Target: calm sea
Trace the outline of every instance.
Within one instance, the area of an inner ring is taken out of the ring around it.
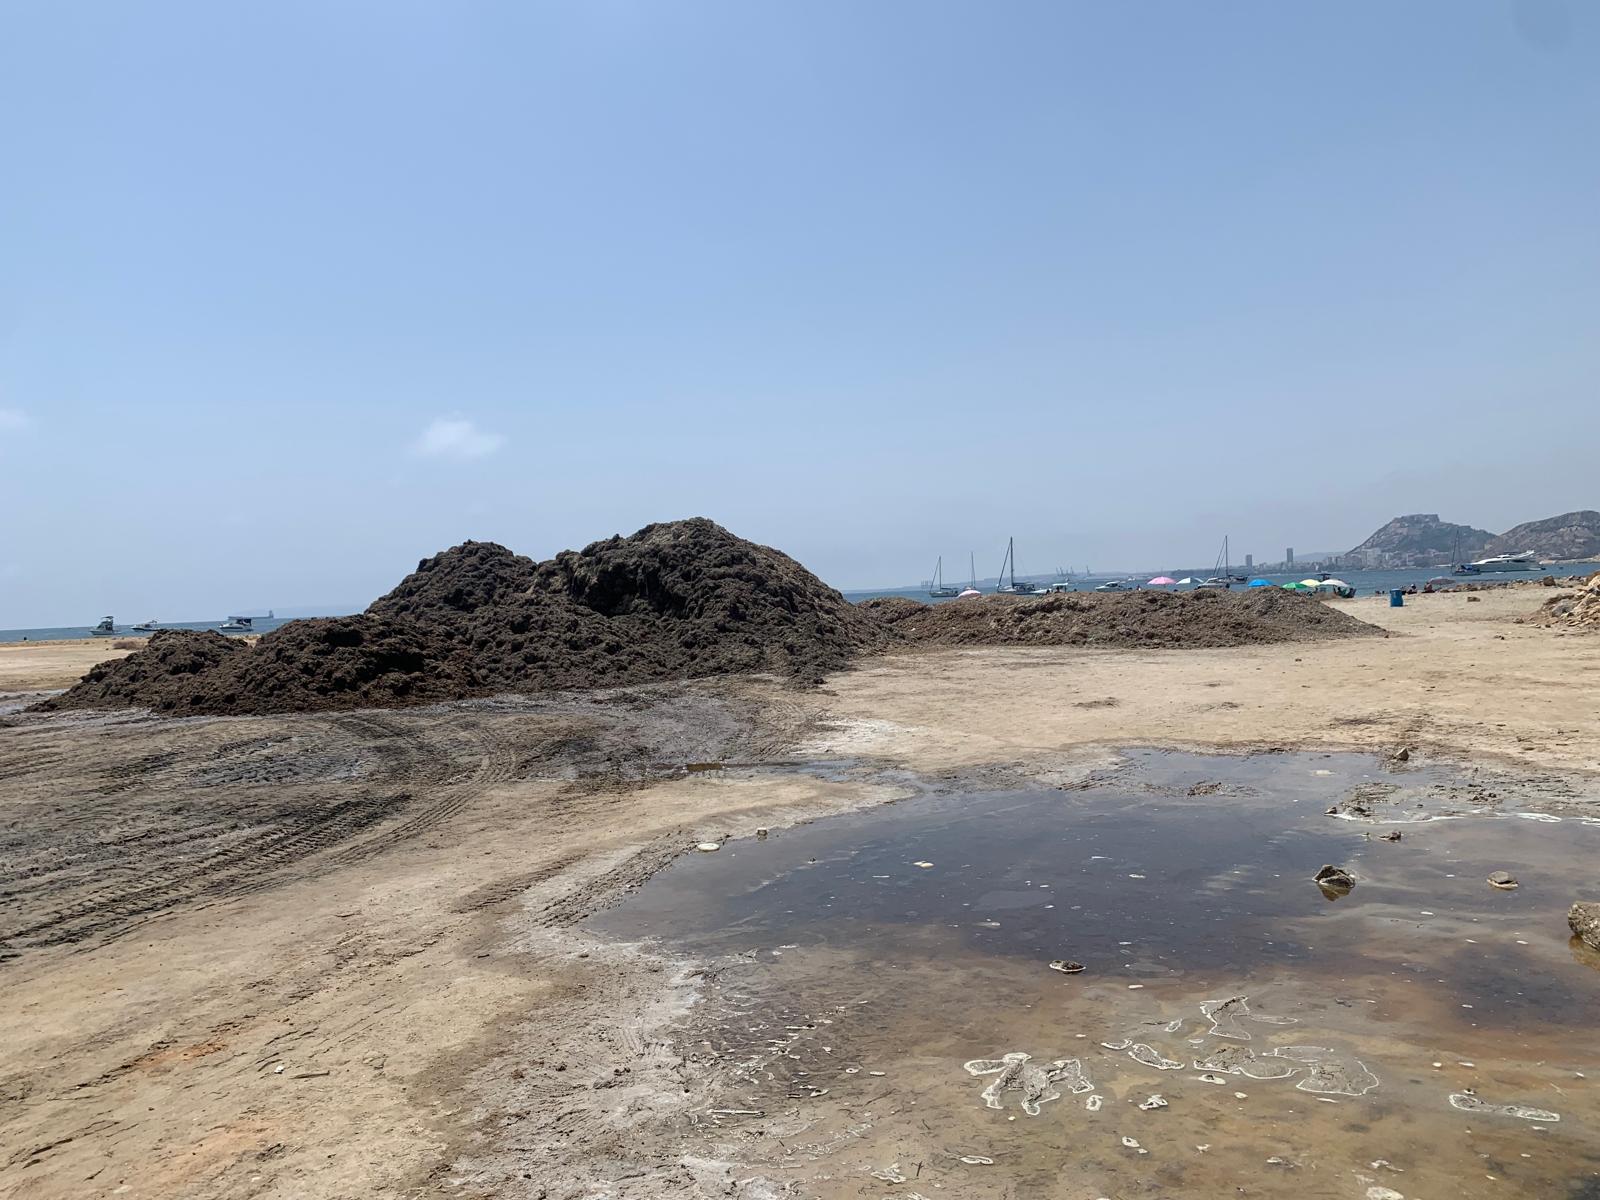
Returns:
[[[1331,571],[1330,575],[1351,585],[1360,596],[1416,585],[1420,589],[1429,579],[1449,575],[1448,567],[1405,570],[1371,571]],[[1456,577],[1459,582],[1500,583],[1538,579],[1547,574],[1562,576],[1591,574],[1600,568],[1595,562],[1550,565],[1533,572],[1495,574],[1472,577]],[[845,597],[854,602],[885,596],[903,596],[930,603],[926,585],[911,587],[844,591]],[[1140,574],[1136,576],[1096,576],[1071,580],[1077,591],[1092,591],[1100,583],[1115,579],[1143,586],[1153,575]],[[1264,578],[1278,584],[1316,577],[1314,570],[1290,574],[1249,575],[1251,579]],[[1166,572],[1172,577],[1202,579],[1214,574],[1212,568],[1194,571]],[[980,591],[993,592],[997,580],[979,580]],[[1194,590],[1192,585],[1162,586],[1155,590],[1181,591]],[[1053,576],[1029,577],[1030,581],[1046,585],[1055,581]]]
[[[91,625],[77,626],[0,630],[0,642],[59,640],[93,637]],[[218,630],[221,621],[204,622],[158,622],[158,629]],[[286,623],[290,618],[270,618],[258,617],[253,619],[253,633],[267,633]],[[117,637],[135,637],[148,636],[142,631],[135,631],[130,627],[132,623],[119,622],[115,625]]]

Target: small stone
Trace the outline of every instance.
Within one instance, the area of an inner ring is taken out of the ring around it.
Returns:
[[[1355,885],[1355,880],[1345,869],[1332,865],[1324,865],[1313,877],[1316,883],[1327,893],[1341,894],[1349,892]]]
[[[1053,960],[1049,965],[1049,969],[1062,973],[1070,974],[1082,972],[1086,969],[1083,964],[1070,960]]]
[[[1504,890],[1513,890],[1519,886],[1518,881],[1507,871],[1495,871],[1488,877],[1487,882],[1493,887]]]
[[[1402,831],[1394,830],[1381,835],[1381,839],[1390,842],[1399,842],[1402,838]]]
[[[1600,950],[1600,902],[1592,902],[1578,901],[1571,906],[1568,916],[1569,925],[1573,933],[1591,948]]]
[[[717,842],[701,842],[696,847],[698,851],[707,853],[719,851],[722,845]]]

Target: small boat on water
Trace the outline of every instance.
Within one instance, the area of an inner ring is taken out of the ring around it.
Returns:
[[[1214,565],[1214,575],[1198,583],[1197,587],[1212,589],[1229,589],[1235,584],[1247,584],[1247,576],[1233,574],[1229,560],[1229,538],[1225,535],[1222,548]]]
[[[112,616],[106,616],[95,626],[90,630],[91,636],[114,636],[116,632]]]
[[[1130,582],[1121,580],[1109,580],[1098,585],[1094,588],[1094,592],[1122,592],[1136,590],[1136,585]]]
[[[230,616],[219,628],[222,632],[233,632],[246,633],[253,632],[253,617]]]
[[[954,598],[960,594],[961,589],[953,585],[946,585],[943,580],[942,573],[942,556],[940,556],[936,564],[936,569],[928,589],[928,595],[932,598]]]
[[[977,585],[975,570],[975,555],[969,553],[969,569],[970,581],[967,587],[958,593],[957,598],[963,598],[980,597],[982,594]]]
[[[155,632],[159,627],[159,623],[156,619],[152,618],[146,621],[130,626],[131,630],[139,632]]]
[[[996,589],[996,594],[1027,595],[1046,595],[1046,590],[1026,581],[1018,583],[1015,576],[1014,537],[1008,540],[1008,549],[999,574],[999,584]]]

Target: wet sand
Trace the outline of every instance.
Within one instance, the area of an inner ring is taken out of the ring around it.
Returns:
[[[1382,1185],[1408,1196],[1477,1193],[1458,1172],[1327,1180],[1283,1132],[1287,1169],[1223,1147],[1178,1158],[1173,1147],[1209,1141],[1187,1123],[1263,1121],[1262,1108],[1196,1100],[1189,1089],[1299,1097],[1278,1081],[1231,1087],[1190,1082],[1165,1111],[1129,1109],[1143,1066],[1096,1056],[1109,1098],[1090,1139],[1080,1096],[1045,1104],[1040,1117],[982,1108],[960,1062],[1020,1049],[1050,1061],[1071,1051],[1040,1036],[1036,1012],[991,1001],[1032,985],[998,967],[984,993],[961,971],[937,971],[908,991],[883,974],[830,996],[795,993],[804,1010],[878,997],[913,1096],[871,1100],[881,1132],[870,1163],[841,1160],[854,1110],[799,1112],[757,1132],[708,1109],[741,1106],[721,1056],[684,1041],[721,980],[739,988],[739,964],[612,942],[580,927],[696,843],[904,799],[929,786],[975,790],[1079,785],[1128,747],[1398,749],[1452,764],[1535,806],[1572,811],[1595,800],[1600,765],[1600,640],[1513,624],[1543,597],[1520,591],[1413,598],[1399,611],[1363,597],[1347,607],[1402,636],[1326,644],[1177,652],[977,651],[890,656],[801,692],[754,680],[397,713],[266,719],[13,718],[0,732],[5,852],[0,1000],[15,1017],[0,1078],[1,1191],[33,1196],[339,1196],[355,1194],[644,1197],[776,1194],[754,1180],[810,1178],[805,1195],[908,1195],[917,1189],[855,1172],[953,1151],[947,1131],[979,1134],[1029,1165],[1014,1177],[944,1159],[943,1194],[1098,1196],[1096,1178],[1129,1178],[1120,1140],[1175,1117],[1140,1186],[1145,1194],[1266,1190],[1283,1168],[1296,1194],[1355,1196]],[[1377,1141],[1419,1160],[1434,1124],[1408,1126],[1408,1105],[1437,1100],[1434,1075],[1398,1053],[1437,1021],[1438,1062],[1490,1060],[1492,1050],[1441,1008],[1396,1009],[1393,1034],[1344,1025],[1319,995],[1277,977],[1248,981],[1263,1004],[1288,1009],[1420,1081],[1378,1090],[1383,1136],[1344,1099],[1322,1135],[1317,1153],[1347,1162]],[[5,690],[61,685],[107,648],[0,646]],[[1571,1062],[1563,1043],[1532,1030],[1496,1060],[1495,1084],[1531,1096]],[[1478,1153],[1486,1175],[1523,1162],[1525,1134],[1463,1114],[1448,1160]],[[1058,987],[1062,1033],[1098,1033],[1095,983]],[[1189,976],[1146,984],[1151,1017],[1195,1011]],[[960,993],[972,1011],[963,1026],[917,1021],[924,998],[944,1013]],[[1389,986],[1376,974],[1348,979],[1355,992]],[[1590,1136],[1593,1127],[1562,1121],[1559,1138]],[[908,1099],[934,1106],[928,1133]],[[1548,881],[1581,893],[1593,878]]]
[[[1492,1178],[1497,1196],[1533,1198],[1574,1193],[1600,1182],[1600,1052],[1590,1038],[1600,959],[1567,936],[1561,880],[1583,875],[1600,849],[1600,819],[1526,820],[1485,797],[1462,801],[1444,771],[1389,770],[1355,755],[1137,755],[1093,789],[932,796],[683,859],[592,926],[617,936],[652,935],[663,947],[716,955],[726,966],[680,1036],[690,1052],[718,1064],[725,1091],[709,1100],[696,1127],[711,1154],[735,1135],[764,1134],[764,1167],[810,1196],[855,1196],[863,1181],[898,1173],[964,1195],[1132,1196],[1162,1185],[1219,1195],[1246,1179],[1259,1196],[1350,1196],[1397,1179],[1429,1196]],[[1026,1085],[986,1093],[1011,1054],[1071,1069],[1029,1108]],[[1368,820],[1323,813],[1330,800],[1377,783],[1402,789]],[[1344,863],[1360,880],[1352,893],[1325,898],[1310,878],[1321,861]],[[1514,865],[1526,883],[1509,893],[1484,882],[1495,865]],[[808,1150],[776,1149],[773,1134],[803,1130]],[[1524,1117],[1460,1106],[1519,1105]],[[1070,957],[1083,971],[1064,975],[1048,965]]]

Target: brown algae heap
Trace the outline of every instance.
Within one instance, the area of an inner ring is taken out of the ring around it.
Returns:
[[[147,708],[164,715],[236,715],[398,707],[501,694],[590,689],[762,672],[809,685],[869,654],[915,645],[1133,645],[1141,648],[1223,646],[1377,635],[1377,629],[1311,598],[1272,590],[1272,596],[1206,592],[966,600],[923,614],[882,602],[854,605],[786,554],[736,536],[707,518],[658,523],[537,562],[492,543],[468,542],[434,555],[359,615],[291,621],[251,644],[212,632],[158,631],[143,651],[94,667],[78,685],[38,706],[41,710]]]
[[[720,855],[683,858],[592,926],[717,963],[715,982],[675,1035],[708,1079],[710,1111],[755,1110],[736,1149],[753,1173],[802,1181],[809,1195],[844,1197],[887,1162],[909,1179],[891,1194],[996,1197],[1020,1195],[1229,1194],[1246,1178],[1261,1196],[1447,1195],[1490,1184],[1497,1198],[1581,1195],[1600,1185],[1600,1053],[1591,1029],[1600,964],[1566,928],[1567,893],[1551,881],[1579,877],[1600,850],[1600,823],[1578,817],[1523,820],[1510,803],[1457,810],[1450,776],[1410,764],[1403,782],[1365,756],[1271,754],[1234,759],[1138,752],[1127,767],[1075,792],[934,792],[891,806],[725,843]],[[1362,822],[1338,809],[1344,795],[1376,781],[1404,789],[1404,811]],[[1307,880],[1326,862],[1346,863],[1361,885],[1331,905]],[[1227,820],[1216,819],[1217,797],[1190,788],[1218,778],[1228,782]],[[1522,885],[1513,892],[1484,887],[1486,875],[1512,864]],[[1403,842],[1371,836],[1380,823],[1405,819]],[[1088,969],[1068,975],[1043,967],[1068,960]],[[763,1049],[747,1049],[773,1028],[784,1032]]]

